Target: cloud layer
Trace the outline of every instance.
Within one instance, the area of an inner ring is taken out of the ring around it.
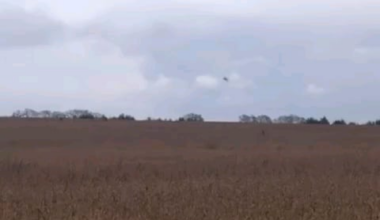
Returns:
[[[189,111],[201,113],[207,118],[218,120],[236,120],[241,113],[258,114],[266,113],[272,116],[291,113],[319,117],[323,115],[333,118],[345,118],[361,121],[378,117],[380,98],[373,94],[380,92],[376,85],[380,82],[380,74],[375,72],[379,69],[380,49],[380,30],[374,21],[380,19],[379,3],[373,0],[355,1],[330,0],[312,1],[290,0],[285,3],[277,0],[261,1],[179,1],[175,0],[153,1],[86,0],[58,2],[45,0],[12,2],[7,0],[0,0],[0,63],[2,67],[0,84],[1,100],[10,104],[0,109],[1,113],[8,114],[14,109],[27,107],[41,109],[87,108],[108,114],[129,113],[141,118],[149,116],[176,117]],[[223,77],[229,77],[229,82],[223,81]]]

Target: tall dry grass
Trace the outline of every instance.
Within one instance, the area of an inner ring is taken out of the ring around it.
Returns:
[[[380,151],[374,147],[340,147],[317,145],[302,148],[287,146],[270,146],[235,148],[223,148],[207,143],[203,146],[194,148],[184,147],[166,147],[116,148],[112,147],[86,148],[39,148],[15,150],[7,157],[3,157],[0,166],[0,219],[30,220],[37,219],[89,219],[93,220],[104,219],[159,220],[214,219],[224,220],[240,219],[281,219],[285,220],[306,219],[334,219],[339,220],[362,219],[380,219],[380,159]]]

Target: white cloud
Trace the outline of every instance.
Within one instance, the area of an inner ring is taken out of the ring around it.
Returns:
[[[87,84],[88,91],[98,99],[104,99],[109,100],[118,96],[137,95],[144,90],[148,89],[148,82],[146,78],[142,74],[138,73],[133,73],[131,72],[127,74],[119,73],[98,74],[93,76],[89,79],[86,84]]]
[[[359,47],[355,48],[351,54],[349,54],[351,59],[356,62],[359,63],[365,64],[366,63],[375,62],[380,59],[380,47],[377,47],[374,46],[370,47]]]
[[[173,83],[173,80],[168,77],[167,77],[164,75],[159,75],[158,79],[157,79],[154,84],[157,88],[158,87],[164,88],[168,86],[172,83]]]
[[[219,84],[219,82],[217,78],[209,75],[200,75],[202,76],[197,76],[195,80],[196,86],[200,87],[201,88],[210,89],[214,89],[218,88]]]
[[[244,78],[241,75],[237,73],[233,73],[229,75],[228,80],[229,78],[228,85],[231,87],[237,89],[245,89],[250,87],[254,85],[253,84],[252,80]]]
[[[261,55],[253,57],[252,57],[240,59],[237,60],[232,62],[232,65],[235,67],[239,67],[247,65],[254,63],[257,64],[268,65],[270,64],[268,59],[267,59],[263,56],[259,56]]]
[[[138,57],[131,57],[121,56],[118,50],[111,45],[104,44],[103,53],[98,53],[97,42],[89,42],[85,39],[79,39],[74,42],[68,42],[58,46],[40,47],[33,50],[25,49],[14,49],[0,52],[0,63],[2,67],[0,87],[0,92],[22,102],[22,106],[39,109],[43,106],[52,106],[50,108],[94,108],[108,113],[127,108],[133,113],[140,113],[147,112],[149,108],[153,109],[155,104],[172,93],[184,97],[183,93],[175,84],[175,80],[161,74],[157,79],[148,79],[143,72],[144,60]],[[26,100],[39,99],[38,105]],[[183,90],[187,87],[182,85]],[[118,102],[123,104],[114,104]]]
[[[138,14],[139,20],[145,20],[143,14],[148,14],[155,19],[158,18],[169,20],[174,17],[181,22],[189,12],[196,13],[200,16],[229,16],[247,18],[268,19],[277,21],[288,22],[306,23],[311,21],[316,24],[321,24],[328,25],[336,23],[347,23],[347,21],[358,23],[363,22],[376,24],[373,18],[379,11],[379,1],[375,0],[310,0],[306,1],[302,0],[287,0],[289,1],[275,0],[241,1],[231,0],[189,0],[185,1],[177,0],[163,0],[159,2],[148,0],[79,0],[67,0],[63,2],[47,0],[24,0],[23,5],[32,8],[41,7],[47,9],[60,18],[72,23],[76,22],[89,20],[103,12],[115,9],[121,9],[125,12],[125,16],[133,17],[133,14]],[[188,25],[193,25],[193,22],[203,24],[198,20],[194,20]],[[324,22],[329,20],[329,24]]]
[[[195,14],[204,18],[212,16],[223,17],[248,18],[285,23],[310,23],[327,26],[334,24],[363,23],[367,23],[376,24],[377,19],[372,18],[378,14],[380,4],[378,0],[305,0],[289,0],[288,1],[276,0],[241,1],[231,0],[188,0],[184,1],[178,0],[163,0],[159,2],[150,0],[70,0],[63,1],[43,0],[19,0],[16,4],[14,0],[0,0],[0,2],[10,3],[19,5],[30,10],[34,10],[39,9],[48,11],[52,15],[70,24],[77,24],[89,21],[102,14],[112,11],[118,10],[122,12],[129,22],[119,21],[125,23],[146,22],[148,14],[154,20],[176,20],[181,22],[190,18],[186,15]],[[187,24],[194,26],[194,22],[198,26],[208,23],[209,19],[191,19],[192,22]]]
[[[322,87],[320,87],[314,84],[309,84],[306,89],[307,93],[311,94],[312,95],[320,95],[325,93],[327,91]]]

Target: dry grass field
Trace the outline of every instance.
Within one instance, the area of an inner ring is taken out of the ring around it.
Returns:
[[[208,219],[212,220],[279,219],[287,220],[306,219],[328,220],[380,219],[380,129],[375,127],[355,126],[257,125],[230,123],[174,123],[107,121],[74,121],[18,120],[0,119],[0,219],[31,220],[38,219],[117,220],[121,219],[140,220],[197,220]]]

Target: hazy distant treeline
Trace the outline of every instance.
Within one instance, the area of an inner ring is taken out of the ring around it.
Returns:
[[[37,111],[30,109],[26,109],[24,110],[19,110],[14,112],[11,117],[20,118],[44,118],[61,119],[59,120],[68,119],[72,119],[115,120],[119,120],[136,121],[135,117],[131,115],[123,113],[117,116],[108,117],[103,114],[94,112],[87,110],[81,110],[77,109],[65,111],[66,112],[43,110],[45,111]],[[301,117],[296,115],[288,115],[280,116],[274,119],[266,115],[259,115],[257,116],[244,114],[239,116],[238,121],[244,123],[271,124],[308,124],[331,125],[359,125],[358,123],[352,122],[347,122],[343,119],[331,122],[325,117],[318,119],[312,117],[308,118]],[[143,120],[148,121],[188,121],[201,122],[205,121],[201,114],[190,113],[176,119],[166,118],[155,118],[149,117]],[[364,124],[367,125],[374,125],[372,126],[380,125],[380,120],[376,120],[374,121],[370,121]]]

